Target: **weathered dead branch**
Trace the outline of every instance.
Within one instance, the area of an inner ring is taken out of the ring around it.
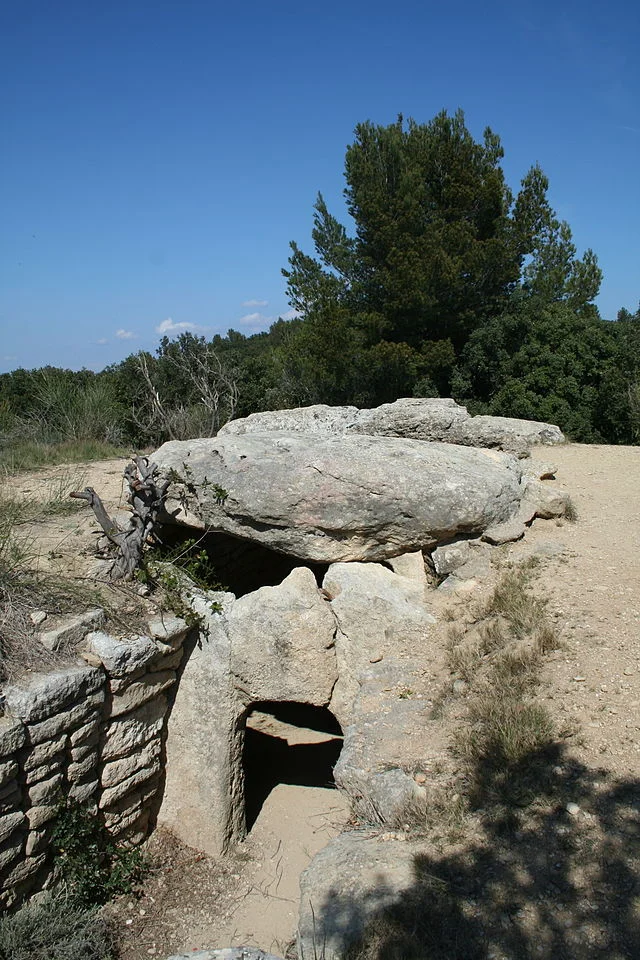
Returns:
[[[132,510],[127,526],[123,528],[109,516],[99,496],[93,488],[88,487],[83,490],[69,493],[71,497],[85,500],[91,507],[99,524],[107,537],[116,548],[117,554],[109,575],[112,580],[130,580],[141,564],[145,544],[153,536],[159,514],[163,506],[170,480],[158,483],[159,468],[147,458],[136,456],[123,472],[129,488],[127,500]]]

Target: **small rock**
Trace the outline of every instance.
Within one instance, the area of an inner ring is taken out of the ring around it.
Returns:
[[[467,692],[468,688],[468,684],[464,680],[460,679],[456,679],[453,683],[453,687],[452,687],[454,695],[458,696],[462,696]]]
[[[47,612],[42,610],[41,610],[31,612],[30,617],[31,622],[36,626],[37,626],[44,622],[47,618]]]
[[[376,653],[369,658],[369,662],[373,664],[379,662],[383,660],[383,655],[380,653]]]
[[[635,672],[632,668],[626,667],[623,672],[625,676],[632,676]]]
[[[150,595],[151,591],[149,587],[145,585],[141,585],[138,589],[137,594],[142,597],[146,597]]]
[[[426,783],[427,778],[425,774],[421,772],[419,772],[415,774],[414,779],[417,783],[422,784]]]
[[[571,817],[576,817],[580,814],[581,810],[580,806],[573,802],[567,803],[565,808],[567,812]]]
[[[576,682],[584,682],[586,681],[586,677],[582,676],[574,676],[573,679]]]

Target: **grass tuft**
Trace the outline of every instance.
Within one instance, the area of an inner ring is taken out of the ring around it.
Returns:
[[[571,497],[568,497],[566,502],[564,516],[569,522],[577,522],[579,515],[576,506]]]

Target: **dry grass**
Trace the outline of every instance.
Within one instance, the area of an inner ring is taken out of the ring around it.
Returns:
[[[34,536],[29,532],[52,517],[78,512],[82,507],[68,497],[68,491],[84,484],[84,474],[75,467],[60,472],[33,495],[20,497],[9,492],[0,497],[0,680],[14,679],[26,671],[40,671],[54,668],[67,661],[65,653],[51,652],[39,642],[37,630],[30,616],[35,610],[44,610],[49,614],[76,613],[84,609],[103,607],[114,619],[118,619],[117,609],[123,604],[112,588],[100,589],[97,584],[58,574],[49,574],[41,571]]]
[[[478,609],[476,623],[466,630],[450,627],[449,666],[453,675],[463,679],[469,686],[466,721],[454,733],[454,750],[466,765],[471,799],[476,805],[496,801],[521,804],[536,794],[541,759],[558,740],[548,709],[534,699],[543,657],[558,646],[558,639],[554,628],[546,616],[545,602],[532,592],[531,585],[535,567],[530,564],[503,573],[488,600]]]
[[[569,522],[577,522],[579,515],[576,506],[570,496],[567,499],[564,516]]]
[[[115,960],[116,954],[112,934],[104,918],[93,909],[78,906],[60,892],[55,893],[45,892],[25,905],[14,914],[0,919],[0,960]]]

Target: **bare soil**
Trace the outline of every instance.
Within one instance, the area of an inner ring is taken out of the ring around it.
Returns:
[[[527,960],[531,958],[629,958],[640,955],[640,448],[569,445],[544,450],[544,457],[557,465],[557,484],[569,491],[577,509],[577,522],[536,520],[523,541],[496,550],[500,562],[521,562],[534,554],[538,559],[534,589],[544,599],[563,643],[545,659],[539,696],[564,734],[549,768],[558,783],[554,793],[504,819],[485,810],[474,813],[449,840],[424,841],[412,903],[422,918],[428,912],[433,929],[422,953],[397,951],[406,918],[389,927],[368,957],[411,956]],[[350,818],[344,801],[335,790],[281,784],[270,794],[248,840],[219,860],[211,860],[159,830],[147,843],[151,870],[140,896],[122,898],[108,909],[120,929],[122,960],[143,960],[177,951],[245,944],[284,953],[295,932],[299,873],[314,855]],[[82,570],[88,567],[98,529],[89,511],[53,520],[36,528],[44,567]],[[114,507],[120,502],[123,460],[84,465],[88,482]],[[443,622],[422,654],[436,700],[448,683],[445,650],[448,625]],[[489,590],[491,583],[469,583],[453,597],[434,592],[434,612],[463,617],[471,598]],[[425,747],[425,770],[437,752],[447,750],[464,708],[444,709],[435,743]],[[13,480],[16,491],[38,491],[43,472]],[[450,930],[456,928],[456,945],[451,947]],[[45,472],[54,478],[59,467]]]

